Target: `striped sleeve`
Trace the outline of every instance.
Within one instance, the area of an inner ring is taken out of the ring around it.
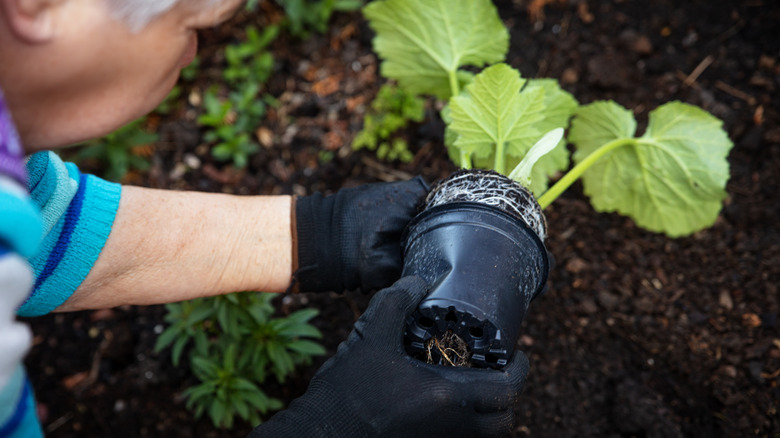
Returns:
[[[42,429],[37,417],[35,403],[31,386],[21,365],[20,364],[9,382],[0,389],[0,438],[38,438],[43,436]]]
[[[41,210],[44,227],[44,239],[38,252],[30,261],[36,278],[33,292],[17,312],[20,316],[36,316],[49,313],[68,299],[85,279],[98,257],[109,235],[119,204],[121,186],[90,175],[82,174],[73,163],[64,163],[54,152],[42,152],[32,156],[27,162],[27,169],[30,176],[29,187],[32,200]]]

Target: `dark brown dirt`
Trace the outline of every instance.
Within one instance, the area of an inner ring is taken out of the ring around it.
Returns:
[[[576,185],[547,210],[549,248],[557,260],[548,293],[531,304],[519,345],[530,358],[532,372],[516,409],[518,421],[514,437],[709,437],[780,436],[780,331],[778,327],[780,267],[780,114],[780,34],[777,30],[780,7],[769,0],[707,2],[702,0],[504,1],[496,2],[513,38],[509,62],[528,77],[555,77],[583,103],[610,98],[633,110],[641,121],[656,106],[672,99],[699,105],[721,118],[736,146],[729,158],[732,167],[724,213],[711,229],[677,240],[638,229],[628,218],[594,212]],[[406,165],[380,163],[369,152],[352,153],[348,142],[361,125],[363,110],[378,88],[377,61],[370,49],[371,34],[358,14],[337,16],[328,34],[301,41],[284,36],[273,47],[280,64],[267,90],[281,102],[263,125],[273,142],[252,158],[247,171],[235,171],[213,161],[201,143],[191,106],[158,121],[166,141],[157,146],[149,173],[130,175],[127,182],[155,187],[249,194],[305,193],[421,174],[431,182],[455,170],[442,146],[442,123],[431,112],[426,121],[407,130],[416,158]],[[172,368],[168,355],[151,352],[165,310],[155,307],[54,315],[31,320],[37,343],[27,361],[49,437],[106,436],[240,437],[251,428],[246,424],[231,432],[214,430],[207,420],[194,421],[179,394],[194,378],[185,370]],[[331,355],[369,300],[360,294],[283,296],[277,303],[282,314],[307,305],[322,310],[316,321]],[[205,84],[219,79],[220,48],[251,20],[264,25],[267,19],[242,15],[227,27],[203,34],[204,74],[184,95],[201,92]],[[324,357],[283,384],[269,383],[267,393],[288,401],[300,394]],[[536,11],[532,20],[527,7],[549,3]],[[321,151],[333,152],[333,159],[324,159]],[[198,166],[181,167],[185,160]]]

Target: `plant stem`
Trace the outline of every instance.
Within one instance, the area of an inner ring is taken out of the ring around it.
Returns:
[[[505,142],[500,141],[496,143],[496,149],[494,163],[494,170],[502,175],[505,174],[505,163],[504,148]]]
[[[553,202],[581,176],[590,167],[598,160],[613,150],[622,146],[635,144],[637,139],[633,138],[620,138],[607,143],[601,146],[573,168],[539,198],[538,203],[543,210]]]
[[[461,149],[460,152],[460,167],[463,169],[471,169],[472,166],[471,159],[470,155],[465,151]]]
[[[459,84],[457,76],[457,69],[455,69],[448,72],[451,93],[451,97],[455,97],[459,95],[460,91]]]
[[[448,72],[449,81],[451,94],[451,98],[460,95],[460,89],[458,80],[457,75],[457,67]],[[460,151],[460,167],[464,169],[471,169],[472,166],[470,153],[469,154],[462,149]]]

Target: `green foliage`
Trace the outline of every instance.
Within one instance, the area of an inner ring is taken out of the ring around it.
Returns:
[[[251,82],[240,91],[230,92],[228,99],[222,99],[217,96],[216,90],[211,89],[203,94],[203,102],[205,113],[198,118],[198,123],[207,128],[204,138],[207,142],[213,142],[212,155],[217,159],[223,161],[231,160],[237,168],[242,168],[247,165],[249,156],[259,150],[259,145],[253,140],[252,133],[265,114],[266,108],[265,103],[256,97],[260,86]]]
[[[424,100],[394,85],[385,84],[380,89],[372,103],[370,112],[365,116],[364,127],[356,136],[352,144],[354,150],[365,148],[376,152],[379,159],[391,161],[398,160],[405,162],[409,162],[414,158],[405,139],[392,136],[397,131],[406,127],[409,121],[421,122],[424,117],[425,104]]]
[[[324,33],[331,18],[333,13],[339,11],[347,12],[356,10],[363,6],[365,0],[276,0],[277,3],[284,8],[290,33],[295,36],[300,37],[306,37],[311,30],[321,33]]]
[[[207,414],[216,427],[231,428],[236,416],[255,425],[260,422],[260,415],[283,408],[281,402],[266,395],[260,388],[270,374],[281,382],[300,364],[308,363],[312,356],[325,354],[325,350],[312,339],[321,338],[321,333],[308,322],[317,315],[317,310],[309,309],[297,311],[286,317],[273,317],[272,294],[244,293],[195,300],[167,305],[166,322],[171,324],[159,337],[155,346],[156,352],[171,347],[172,362],[178,367],[186,350],[188,357],[188,364],[199,383],[186,389],[187,407],[198,417]]]
[[[461,95],[454,97],[451,102],[451,122],[448,127],[455,133],[455,141],[450,147],[458,151],[450,155],[459,157],[459,165],[470,168],[472,156],[478,166],[491,168],[502,174],[519,162],[544,133],[555,128],[564,127],[577,105],[575,100],[553,82],[523,79],[518,72],[505,64],[497,64],[482,71]],[[544,156],[537,164],[547,170],[557,171],[567,165],[565,146],[562,141],[556,148],[564,151],[564,159],[562,164],[557,156],[552,154]],[[545,189],[548,175],[534,175],[541,189]]]
[[[141,118],[101,138],[84,143],[84,147],[79,150],[71,159],[77,164],[87,161],[95,161],[104,169],[100,176],[112,181],[121,181],[128,171],[132,169],[143,171],[148,169],[150,164],[148,159],[140,153],[143,147],[154,143],[159,140],[158,134],[147,132],[143,127],[146,118]]]
[[[585,191],[597,211],[616,211],[632,217],[640,226],[675,237],[689,234],[713,224],[720,210],[729,173],[726,157],[733,146],[718,119],[699,108],[677,102],[663,105],[651,114],[647,133],[635,139],[636,123],[631,113],[612,102],[601,102],[578,109],[578,102],[552,79],[526,80],[506,64],[493,65],[476,75],[459,69],[464,65],[479,66],[503,61],[508,47],[508,34],[490,0],[377,0],[363,9],[375,32],[374,49],[383,58],[381,72],[414,95],[429,94],[450,102],[440,114],[446,124],[445,141],[452,159],[462,167],[491,168],[503,174],[514,167],[513,176],[522,179],[533,191],[542,207],[546,207],[582,175]],[[557,134],[541,142],[542,135],[566,127],[577,110],[568,140],[576,146],[575,160],[578,164],[547,191],[548,178],[569,166],[569,153]],[[547,149],[554,138],[558,143],[550,151],[523,162],[533,145],[541,143],[540,150]]]
[[[211,150],[212,156],[221,161],[232,161],[233,165],[239,168],[246,167],[250,156],[261,149],[254,139],[254,132],[266,113],[266,103],[259,96],[259,92],[272,72],[275,58],[265,49],[278,35],[279,29],[276,25],[268,27],[262,33],[250,25],[246,30],[246,41],[226,47],[225,54],[227,65],[223,72],[223,77],[230,90],[226,99],[219,97],[215,88],[208,89],[203,96],[204,113],[199,116],[198,121],[199,125],[205,128],[204,140],[214,145]]]
[[[602,101],[581,107],[573,121],[568,140],[576,146],[575,161],[581,163],[595,154],[603,153],[582,176],[585,193],[590,197],[593,207],[599,211],[615,211],[632,217],[639,226],[674,237],[690,234],[714,224],[726,196],[725,187],[729,177],[728,154],[733,145],[723,129],[721,121],[700,108],[680,102],[669,102],[650,112],[648,128],[642,137],[635,137],[636,121],[629,111],[610,101]]]
[[[223,72],[223,78],[232,88],[247,83],[262,84],[266,82],[272,72],[274,64],[274,59],[272,54],[265,49],[278,37],[279,30],[278,26],[269,26],[260,33],[256,27],[250,26],[245,29],[246,33],[246,41],[241,43],[227,46],[225,50],[225,56],[228,66]]]
[[[549,154],[554,149],[560,145],[564,132],[564,128],[555,128],[547,133],[534,145],[533,145],[520,162],[508,176],[511,179],[519,182],[520,184],[534,192],[540,190],[536,186],[538,180],[535,181],[532,176],[534,167],[541,159]]]
[[[197,76],[200,66],[201,61],[199,56],[196,56],[191,63],[182,69],[180,73],[180,78],[186,81],[190,82],[194,80]]]
[[[155,113],[163,115],[168,115],[181,103],[182,87],[179,85],[175,85],[171,90],[168,95],[158,106],[155,110]]]
[[[377,33],[373,43],[374,49],[382,58],[381,75],[398,81],[401,87],[414,94],[431,94],[442,100],[457,96],[462,85],[471,81],[471,73],[459,69],[465,66],[481,67],[487,64],[503,61],[509,46],[509,33],[503,25],[491,0],[453,0],[377,0],[364,7],[363,11],[371,26]]]

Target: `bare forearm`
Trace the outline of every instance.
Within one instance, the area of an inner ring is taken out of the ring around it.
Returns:
[[[70,299],[56,310],[63,311],[112,307],[125,304],[139,305],[165,303],[237,291],[254,290],[278,292],[287,289],[292,271],[292,243],[290,221],[291,198],[287,196],[263,196],[249,197],[124,187],[119,209],[110,236],[100,256],[84,282]]]

